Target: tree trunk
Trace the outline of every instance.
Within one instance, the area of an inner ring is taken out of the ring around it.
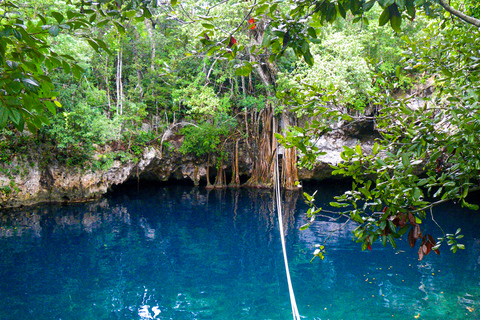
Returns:
[[[225,179],[225,171],[223,165],[223,157],[219,157],[221,158],[216,161],[218,161],[217,166],[217,173],[214,185],[214,188],[218,189],[222,189],[227,187]]]
[[[207,184],[206,188],[209,189],[213,189],[213,185],[210,182],[210,169],[209,171],[210,165],[210,154],[208,154],[207,159],[207,163],[206,174]]]
[[[266,109],[262,112],[261,119],[261,132],[258,132],[260,129],[260,125],[256,127],[258,134],[256,136],[255,143],[257,151],[255,155],[254,154],[252,175],[245,185],[245,186],[250,187],[269,188],[273,187],[273,174],[274,164],[273,160],[276,140],[274,138],[273,134],[274,132],[272,127],[273,115],[273,109],[267,100]]]
[[[153,27],[151,22],[149,19],[145,19],[145,24],[150,41],[151,51],[151,55],[150,59],[151,64],[150,67],[153,72],[155,69],[155,65],[156,47],[155,42],[153,36]]]
[[[235,145],[235,153],[233,157],[232,158],[232,178],[230,184],[227,186],[234,188],[240,187],[239,169],[238,160],[238,155],[239,139],[237,139]]]
[[[282,168],[283,186],[288,190],[292,190],[299,189],[295,182],[298,182],[297,157],[296,147],[292,148],[285,148],[282,160]],[[281,124],[282,130],[283,134],[287,128],[291,125],[290,118],[286,113],[286,110],[282,114],[282,120]]]
[[[108,76],[109,76],[108,67],[109,57],[107,53],[106,57],[105,66],[105,79],[106,91],[108,106],[108,117],[110,117],[111,107],[110,92],[109,88],[110,88]]]
[[[123,92],[122,73],[122,66],[123,50],[120,42],[120,47],[117,54],[117,70],[116,79],[117,101],[117,115],[122,115],[123,113],[123,102],[124,96]]]
[[[252,54],[249,50],[250,58],[250,62],[254,63],[254,69],[263,84],[266,88],[266,93],[267,97],[264,110],[261,110],[259,114],[254,116],[253,126],[252,131],[255,130],[255,134],[252,132],[253,146],[257,151],[252,158],[253,166],[252,175],[245,185],[249,187],[269,188],[273,187],[274,152],[276,144],[276,140],[273,133],[277,130],[272,126],[274,111],[269,98],[273,96],[272,86],[275,82],[271,68],[263,68],[266,64],[268,67],[268,57],[264,58],[267,62],[263,61],[262,57]],[[259,21],[254,29],[250,31],[251,46],[261,47],[263,41],[264,31],[264,21]]]

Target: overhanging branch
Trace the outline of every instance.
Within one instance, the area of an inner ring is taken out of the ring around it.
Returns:
[[[480,19],[477,19],[473,17],[467,15],[462,12],[457,10],[452,7],[444,0],[438,0],[439,4],[448,12],[459,18],[464,21],[477,27],[480,27]]]

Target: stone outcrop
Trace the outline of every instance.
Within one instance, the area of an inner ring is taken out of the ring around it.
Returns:
[[[16,157],[8,164],[3,164],[0,176],[0,206],[14,207],[42,202],[81,201],[96,198],[106,193],[112,185],[123,183],[137,171],[143,171],[155,157],[156,153],[155,149],[146,149],[138,163],[131,161],[124,163],[115,160],[108,170],[96,170],[62,166],[57,163],[43,163],[37,159],[30,159],[29,164],[20,158]]]
[[[344,150],[343,146],[347,146],[353,148],[358,144],[360,144],[364,153],[371,155],[375,141],[375,135],[353,136],[343,134],[343,132],[334,132],[322,136],[316,143],[316,145],[320,151],[326,152],[326,154],[318,157],[317,161],[313,169],[299,168],[298,175],[300,180],[314,180],[319,181],[329,179],[342,179],[342,176],[336,176],[332,175],[332,169],[331,165],[336,165],[343,161],[341,154]]]
[[[44,202],[68,202],[83,201],[99,198],[110,190],[113,186],[122,184],[129,180],[169,181],[174,180],[190,180],[196,185],[200,184],[201,180],[206,180],[207,168],[207,159],[182,154],[178,152],[161,150],[151,147],[145,149],[142,155],[135,161],[131,160],[122,162],[116,159],[107,169],[95,169],[63,166],[53,160],[49,161],[42,160],[40,156],[36,157],[29,155],[27,159],[16,156],[8,164],[0,162],[0,207],[15,207]],[[373,138],[360,138],[347,135],[343,132],[336,132],[325,136],[317,142],[317,146],[328,154],[321,157],[313,170],[299,169],[299,180],[322,180],[332,178],[330,165],[339,163],[341,159],[340,154],[343,150],[343,145],[353,146],[361,142],[364,152],[368,153],[373,145]],[[239,156],[239,176],[250,176],[252,168],[252,163],[245,150],[240,147]],[[171,142],[172,150],[177,150],[181,143],[181,138]],[[214,171],[215,165],[215,159],[211,159],[210,172]],[[228,173],[232,162],[229,160],[224,162]],[[227,183],[231,175],[227,173]]]

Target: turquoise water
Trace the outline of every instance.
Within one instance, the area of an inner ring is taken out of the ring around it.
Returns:
[[[41,206],[0,212],[0,319],[93,319],[291,319],[291,311],[276,218],[273,212],[270,192],[254,190],[232,190],[214,191],[184,186],[146,186],[137,191],[136,187],[120,190],[99,202],[62,206]],[[480,319],[480,219],[475,214],[450,205],[435,209],[435,218],[448,233],[462,226],[466,248],[454,255],[444,248],[440,256],[431,254],[421,261],[405,241],[400,241],[398,250],[375,244],[371,251],[362,252],[359,245],[352,242],[352,225],[334,234],[328,242],[326,259],[309,263],[315,244],[324,240],[329,231],[341,225],[344,221],[319,221],[306,231],[297,230],[304,222],[305,207],[301,196],[290,194],[285,206],[287,243],[292,279],[300,314],[306,319]],[[339,190],[339,186],[324,185],[319,192],[327,198]],[[424,227],[437,238],[441,233],[430,221]]]

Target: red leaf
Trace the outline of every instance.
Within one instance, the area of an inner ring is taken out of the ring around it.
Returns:
[[[436,244],[436,242],[433,237],[429,234],[424,237],[424,241],[426,239],[426,244],[427,251],[424,253],[427,255],[429,254],[431,250]]]
[[[255,30],[256,25],[254,24],[249,28],[253,30],[254,28]]]
[[[432,245],[431,244],[431,243],[428,242],[428,243],[424,245],[425,249],[424,251],[426,256],[427,255],[431,252]]]
[[[407,217],[405,213],[403,216],[402,214],[401,220],[400,218],[399,225],[400,227],[404,227],[405,226],[407,221]]]
[[[252,24],[256,22],[255,21],[252,17],[248,22],[250,23],[248,24]]]
[[[236,39],[232,36],[231,35],[229,43],[227,47],[230,48],[235,44],[237,43]]]
[[[409,232],[408,235],[408,239],[409,243],[412,248],[415,246],[416,240],[414,237],[414,234],[413,227],[412,227]]]
[[[424,257],[423,246],[420,246],[418,253],[419,258],[420,262],[423,258]]]
[[[414,229],[413,233],[413,237],[416,239],[422,238],[422,233],[419,225],[415,225],[413,229]]]
[[[411,225],[413,226],[417,225],[415,217],[410,211],[408,214],[408,218]]]
[[[398,227],[400,224],[400,217],[399,219],[398,215],[394,216],[389,217],[389,220],[392,221],[393,224]],[[388,227],[388,224],[387,225]]]

